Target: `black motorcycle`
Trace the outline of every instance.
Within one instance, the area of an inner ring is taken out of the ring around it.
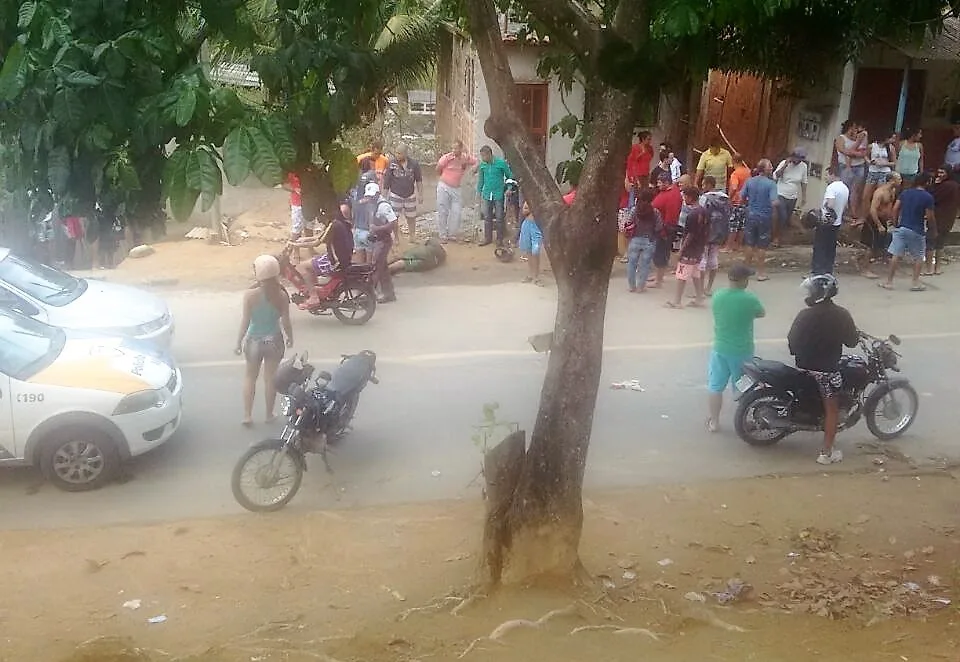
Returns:
[[[306,453],[320,454],[327,472],[332,472],[327,456],[328,447],[347,434],[362,392],[368,383],[379,383],[376,374],[376,354],[366,350],[354,355],[343,355],[340,365],[333,374],[322,372],[314,379],[314,366],[310,364],[306,353],[284,362],[278,370],[276,380],[277,392],[283,395],[282,414],[287,421],[279,438],[266,439],[254,445],[240,458],[233,471],[231,484],[234,497],[247,510],[258,512],[276,511],[282,508],[297,494],[306,468]]]
[[[889,377],[889,372],[899,372],[898,363],[900,356],[893,348],[900,345],[900,339],[893,335],[881,340],[860,331],[860,345],[864,355],[843,355],[839,366],[843,382],[840,397],[839,430],[852,428],[863,416],[871,433],[882,441],[892,440],[904,434],[915,420],[919,404],[918,394],[906,378]],[[744,365],[744,375],[736,385],[740,392],[738,409],[735,416],[735,428],[741,439],[752,445],[763,446],[775,444],[788,435],[800,431],[822,431],[824,424],[823,404],[817,385],[809,374],[780,362],[756,358]],[[883,421],[894,422],[889,430],[880,429]],[[899,403],[898,395],[905,396],[906,403]]]

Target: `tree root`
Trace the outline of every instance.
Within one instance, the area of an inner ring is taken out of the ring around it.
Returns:
[[[566,607],[548,612],[535,621],[524,619],[513,619],[500,624],[488,636],[475,639],[457,658],[462,659],[482,643],[487,641],[502,643],[502,638],[511,631],[522,628],[538,629],[553,619],[564,616],[578,615],[579,611],[575,602]]]
[[[582,632],[595,631],[609,631],[616,635],[643,635],[648,637],[655,641],[659,642],[661,635],[645,628],[626,628],[609,624],[605,625],[582,626],[574,629],[568,634],[575,635]]]
[[[708,608],[704,608],[690,612],[692,618],[707,624],[712,625],[728,632],[743,633],[749,632],[748,630],[739,626],[727,622],[721,619]]]
[[[405,610],[396,617],[397,622],[402,622],[412,615],[418,613],[426,613],[437,612],[446,607],[449,603],[453,602],[457,603],[453,609],[456,610],[462,606],[468,599],[461,598],[456,596],[447,596],[435,602],[421,607],[416,607]]]
[[[450,611],[451,615],[456,616],[460,616],[463,611],[477,602],[486,598],[487,596],[483,593],[476,593],[464,599]]]

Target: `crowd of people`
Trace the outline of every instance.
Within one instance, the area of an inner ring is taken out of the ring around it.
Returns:
[[[621,199],[619,252],[627,266],[627,289],[640,293],[660,287],[669,268],[678,280],[675,294],[664,305],[678,309],[688,282],[693,286],[689,306],[700,307],[712,289],[720,252],[742,252],[745,265],[756,269],[758,282],[768,280],[766,269],[767,251],[778,246],[798,215],[815,236],[809,274],[834,273],[841,228],[846,223],[855,230],[862,248],[858,260],[861,272],[866,278],[880,278],[874,271],[877,264],[887,264],[887,272],[879,284],[891,290],[900,263],[906,258],[913,260],[912,291],[925,290],[921,277],[941,274],[944,247],[960,206],[960,129],[947,149],[943,165],[930,174],[926,170],[921,130],[883,134],[871,142],[863,124],[848,120],[835,140],[835,160],[825,171],[826,190],[818,208],[802,213],[806,207],[810,169],[805,148],[797,147],[776,164],[765,157],[749,168],[742,156],[727,149],[718,133],[701,155],[692,174],[686,171],[668,144],[661,144],[656,161],[650,132],[641,132],[630,149]]]

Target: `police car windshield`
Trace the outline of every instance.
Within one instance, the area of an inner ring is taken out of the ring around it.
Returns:
[[[10,377],[21,380],[27,379],[41,370],[54,361],[63,348],[66,338],[64,331],[11,312],[0,312],[0,372]]]
[[[59,307],[74,301],[86,290],[86,281],[74,277],[62,271],[27,258],[10,253],[0,261],[0,279],[25,294],[46,304]]]

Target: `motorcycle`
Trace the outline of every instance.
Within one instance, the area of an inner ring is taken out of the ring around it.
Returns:
[[[375,312],[377,304],[373,281],[374,266],[366,264],[350,265],[345,274],[333,271],[331,283],[314,288],[320,296],[311,300],[311,287],[291,261],[292,247],[288,246],[278,257],[282,277],[298,290],[290,296],[291,302],[314,315],[322,315],[329,309],[339,321],[348,325],[363,325],[371,319]]]
[[[319,454],[328,473],[333,473],[327,455],[329,447],[348,433],[362,392],[368,383],[378,384],[375,353],[365,350],[353,355],[343,355],[340,365],[333,374],[323,371],[314,379],[315,367],[309,363],[306,352],[283,363],[278,370],[275,382],[278,393],[283,394],[281,414],[286,419],[280,437],[263,440],[251,447],[238,461],[232,473],[231,486],[235,498],[245,509],[255,512],[271,512],[283,508],[298,493],[306,467],[306,454]]]
[[[907,379],[889,376],[890,372],[899,373],[898,361],[901,356],[893,349],[902,343],[894,334],[882,340],[860,331],[859,338],[863,355],[843,355],[839,367],[843,382],[840,394],[839,430],[851,429],[863,417],[871,434],[883,442],[900,437],[908,430],[915,420],[919,405],[918,394]],[[739,405],[734,420],[736,432],[744,442],[757,446],[773,445],[792,433],[802,431],[823,431],[824,415],[822,400],[816,383],[810,375],[798,369],[780,362],[756,358],[744,365],[744,375],[737,383]],[[895,421],[890,430],[880,429],[881,419]],[[896,396],[899,392],[905,395],[907,403],[901,405]]]

